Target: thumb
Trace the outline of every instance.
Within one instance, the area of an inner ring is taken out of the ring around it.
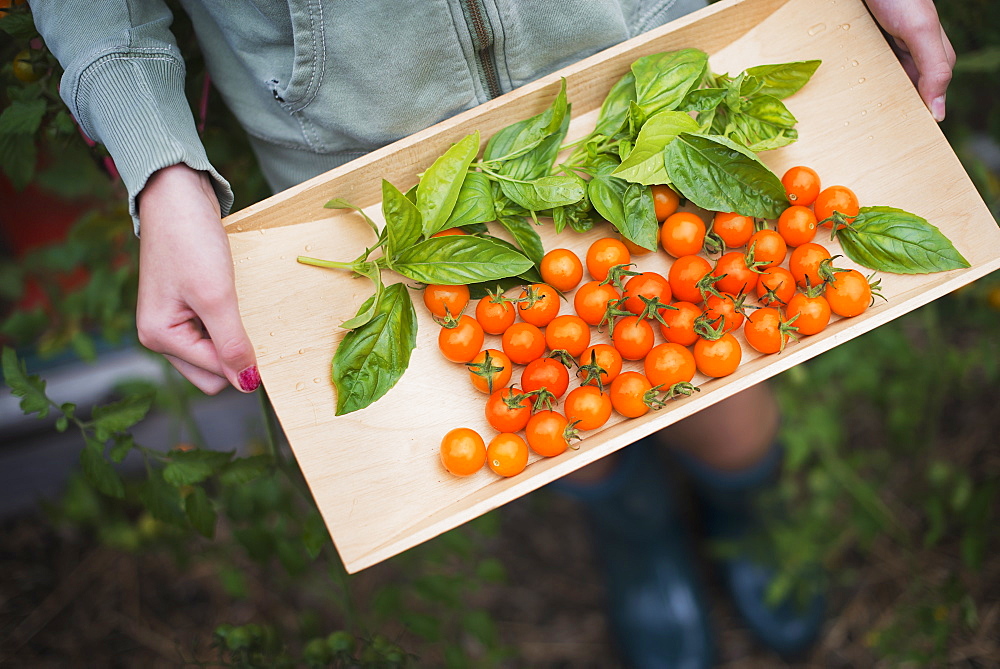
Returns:
[[[222,371],[233,386],[244,392],[253,392],[261,383],[253,346],[244,328],[239,311],[235,289],[229,289],[195,309],[215,348]]]

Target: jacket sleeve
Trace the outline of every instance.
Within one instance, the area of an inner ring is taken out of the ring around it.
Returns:
[[[60,94],[86,135],[104,144],[114,159],[128,191],[130,212],[138,235],[137,198],[152,172],[180,162],[211,175],[223,215],[228,213],[234,198],[229,184],[210,163],[197,131],[184,88],[185,64],[169,27],[173,16],[162,0],[104,0],[95,3],[78,0],[33,0],[30,5],[38,31],[65,71],[60,83]]]

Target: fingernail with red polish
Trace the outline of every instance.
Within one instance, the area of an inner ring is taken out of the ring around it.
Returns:
[[[256,364],[245,369],[238,374],[238,381],[241,389],[246,392],[251,392],[257,389],[261,383],[261,379]]]

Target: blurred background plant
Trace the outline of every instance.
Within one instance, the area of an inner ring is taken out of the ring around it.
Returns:
[[[585,610],[600,616],[600,588],[572,509],[542,491],[356,576],[347,576],[265,399],[260,431],[236,451],[211,449],[193,415],[199,394],[164,367],[160,376],[118,380],[111,395],[87,403],[52,398],[42,374],[68,360],[95,361],[108,350],[133,349],[137,248],[112,160],[84,137],[58,97],[59,66],[36,33],[26,3],[0,0],[0,244],[0,343],[4,344],[3,374],[24,412],[46,419],[46,429],[78,433],[79,468],[59,498],[4,523],[7,582],[0,593],[0,657],[56,657],[68,663],[85,651],[95,663],[119,653],[170,661],[252,667],[537,665],[606,666],[613,660],[603,623],[590,624]],[[1000,479],[997,404],[1000,375],[1000,277],[995,274],[793,369],[775,379],[787,417],[783,429],[790,473],[773,495],[792,507],[792,514],[774,515],[762,550],[789,557],[772,595],[785,595],[809,563],[825,564],[833,587],[833,616],[812,660],[821,665],[989,666],[1000,663],[1000,559],[996,524]],[[942,128],[996,218],[1000,213],[1000,5],[984,0],[938,5],[959,58]],[[188,95],[210,157],[235,186],[237,210],[269,195],[245,139],[211,88],[184,12],[176,11],[175,34],[188,59]],[[117,584],[101,605],[110,618],[105,633],[68,651],[53,639],[73,631],[67,611],[92,611],[76,599],[100,574],[127,575],[134,588]],[[774,660],[748,644],[734,621],[724,634],[723,660]],[[167,415],[172,426],[162,448],[140,443],[135,430],[152,412]],[[511,593],[550,593],[554,600],[515,605]],[[180,594],[159,583],[165,579],[188,585]],[[549,539],[526,535],[525,522]],[[570,616],[553,613],[561,601]],[[581,552],[565,552],[577,540]]]

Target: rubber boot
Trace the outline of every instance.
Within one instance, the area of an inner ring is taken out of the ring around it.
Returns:
[[[629,666],[644,669],[698,669],[711,666],[713,659],[712,636],[704,599],[694,567],[688,539],[677,516],[660,460],[648,440],[642,440],[622,450],[617,469],[604,481],[588,485],[562,480],[552,485],[556,490],[581,502],[587,511],[597,551],[605,574],[610,618],[616,638]]]
[[[737,609],[753,633],[766,645],[787,659],[799,657],[816,641],[821,630],[825,611],[825,597],[822,593],[814,595],[806,602],[788,600],[773,606],[767,602],[767,591],[777,574],[777,569],[754,556],[743,552],[721,559],[719,567]],[[690,476],[703,511],[705,528],[710,540],[725,542],[737,546],[752,533],[761,529],[760,518],[755,506],[756,497],[777,481],[784,451],[777,443],[760,462],[747,469],[735,471],[717,470],[681,451],[675,451],[673,455],[681,462],[683,468]],[[817,564],[816,579],[823,579]]]

